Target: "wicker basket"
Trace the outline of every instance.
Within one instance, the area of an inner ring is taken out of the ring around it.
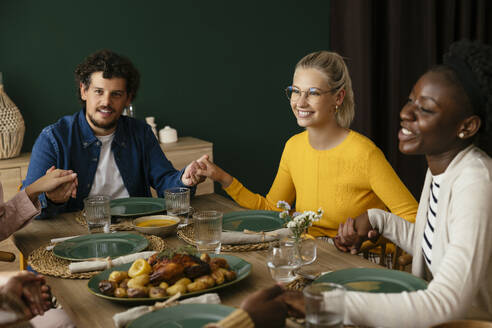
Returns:
[[[17,107],[4,91],[2,81],[2,76],[0,72],[0,159],[5,159],[15,157],[19,155],[21,150],[22,145],[25,132],[25,124],[22,115]]]

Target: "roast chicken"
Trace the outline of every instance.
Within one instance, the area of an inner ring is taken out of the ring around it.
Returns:
[[[175,282],[181,278],[186,277],[191,279],[212,273],[210,264],[203,261],[199,258],[192,255],[184,254],[174,254],[171,259],[166,257],[162,258],[154,255],[148,261],[152,266],[152,273],[150,276],[150,283],[155,284],[164,281],[171,283]]]

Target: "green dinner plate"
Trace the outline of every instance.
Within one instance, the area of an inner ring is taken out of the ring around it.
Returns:
[[[244,211],[230,212],[223,215],[223,230],[228,231],[242,231],[245,229],[253,231],[273,231],[282,228],[286,221],[279,217],[280,212],[259,210],[253,210],[249,211]]]
[[[235,308],[217,304],[185,304],[177,306],[161,309],[144,315],[131,322],[128,328],[175,328],[179,327],[194,328],[201,328],[205,325],[212,322],[216,322],[226,317],[235,310]]]
[[[109,257],[113,258],[142,251],[148,247],[148,241],[145,237],[132,233],[120,232],[118,233],[109,233],[91,234],[73,238],[57,244],[53,250],[54,255],[61,258],[74,261],[79,261],[91,258],[102,258]]]
[[[151,303],[164,300],[168,298],[168,296],[160,298],[119,298],[102,294],[99,290],[98,286],[100,281],[107,280],[112,271],[128,271],[132,263],[126,264],[108,269],[92,277],[88,282],[88,288],[90,292],[99,297],[107,299],[112,301],[126,303]],[[213,254],[208,254],[212,257],[221,257],[226,259],[230,266],[230,268],[236,272],[237,276],[235,280],[207,289],[195,292],[183,294],[186,297],[206,293],[232,285],[246,278],[251,272],[252,265],[248,262],[236,256],[220,254],[219,255]]]
[[[405,291],[413,291],[425,289],[427,288],[427,283],[423,280],[406,272],[394,270],[366,268],[353,268],[351,269],[339,270],[323,275],[314,281],[314,283],[321,282],[330,282],[340,284],[353,291],[369,292],[374,293],[399,293]]]
[[[141,216],[164,212],[166,209],[165,200],[161,198],[143,197],[132,197],[128,198],[124,198],[116,199],[110,201],[111,215],[113,216],[126,217],[137,216]]]

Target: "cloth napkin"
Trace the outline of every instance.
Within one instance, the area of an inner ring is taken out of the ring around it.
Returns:
[[[80,236],[78,235],[74,236],[64,237],[51,239],[51,241],[49,241],[53,244],[56,244],[73,238],[78,237]],[[54,245],[50,245],[46,247],[46,250],[51,250],[56,246]]]
[[[98,259],[91,261],[78,262],[74,262],[69,265],[69,269],[70,273],[77,273],[84,272],[97,271],[104,270],[111,267],[129,263],[141,258],[147,259],[152,255],[156,253],[155,251],[147,251],[145,252],[135,253],[119,257],[111,261],[104,259]]]
[[[200,296],[186,299],[180,301],[174,302],[180,295],[176,294],[178,297],[172,297],[164,302],[157,303],[153,306],[143,305],[145,306],[138,306],[130,309],[124,312],[118,313],[113,316],[113,320],[115,327],[119,328],[123,328],[132,321],[145,314],[161,308],[167,307],[180,304],[219,304],[221,303],[219,295],[215,293],[208,293]]]
[[[277,230],[266,232],[254,232],[245,230],[244,232],[230,231],[226,231],[221,233],[221,240],[222,244],[247,244],[263,242],[267,242],[281,239],[286,237],[291,234],[291,230],[288,228],[282,228]]]

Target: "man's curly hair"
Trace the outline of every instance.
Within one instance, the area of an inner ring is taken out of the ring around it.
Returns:
[[[481,118],[481,126],[476,138],[475,143],[481,148],[486,151],[491,155],[492,147],[491,141],[492,129],[492,46],[484,44],[478,41],[461,40],[452,44],[446,56],[451,56],[459,58],[466,63],[473,73],[485,102],[480,108],[474,108],[468,96],[464,91],[463,87],[457,76],[453,70],[446,66],[437,66],[430,71],[445,73],[443,75],[451,82],[463,90],[461,99],[459,99],[460,103],[470,109],[470,111]]]
[[[83,104],[85,103],[80,94],[80,83],[82,83],[86,89],[90,86],[92,73],[97,72],[102,72],[104,78],[109,79],[115,77],[126,79],[126,92],[133,101],[135,99],[138,91],[140,80],[140,74],[128,58],[119,55],[109,50],[104,49],[94,53],[85,58],[83,62],[78,65],[75,70],[75,80],[77,85],[79,101]]]

